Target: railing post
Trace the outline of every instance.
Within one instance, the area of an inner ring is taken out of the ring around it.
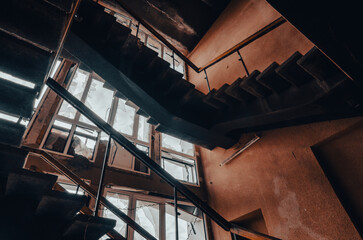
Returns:
[[[208,91],[210,92],[211,91],[209,82],[207,74],[206,69],[204,69],[205,77],[207,83]]]
[[[177,190],[174,186],[174,202],[175,218],[175,239],[177,240],[179,239],[178,228],[178,207],[177,203],[178,205],[177,200]]]
[[[175,69],[175,55],[173,54],[175,54],[173,50],[172,54],[173,66],[174,71]]]
[[[137,25],[136,38],[138,38],[139,30],[140,26],[140,22],[139,21]]]
[[[237,52],[239,56],[239,62],[240,60],[243,65],[245,71],[248,77],[249,75],[249,73],[244,61],[241,54],[239,50],[237,50]]]
[[[107,167],[107,163],[109,158],[110,149],[111,145],[111,135],[109,135],[109,138],[106,150],[102,167],[99,183],[96,199],[95,204],[94,216],[97,216],[99,208],[100,200],[100,199],[102,195],[103,185],[105,173]]]

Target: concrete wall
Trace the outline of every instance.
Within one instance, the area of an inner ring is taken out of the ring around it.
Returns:
[[[315,157],[310,147],[325,139],[346,129],[363,119],[355,118],[334,121],[324,122],[267,131],[262,133],[262,138],[251,147],[227,165],[220,168],[219,164],[237,150],[231,148],[227,150],[219,148],[212,150],[201,149],[202,164],[208,193],[208,200],[212,207],[229,221],[235,220],[261,210],[263,219],[258,219],[258,225],[267,227],[256,229],[282,239],[327,240],[356,240],[360,239],[357,232]],[[280,15],[263,0],[233,0],[189,56],[191,60],[200,67],[223,52],[279,17]],[[313,44],[287,22],[281,26],[241,50],[242,55],[250,72],[256,69],[262,71],[274,61],[281,63],[297,50],[304,54],[312,48]],[[233,54],[207,71],[211,88],[218,88],[225,83],[230,84],[238,78],[245,75],[242,65],[238,60],[238,54]],[[207,88],[203,73],[197,74],[188,68],[189,81],[196,85],[196,88],[206,93]],[[230,239],[230,235],[215,224],[212,224],[214,239],[220,240]],[[240,143],[247,142],[251,136],[243,136]]]

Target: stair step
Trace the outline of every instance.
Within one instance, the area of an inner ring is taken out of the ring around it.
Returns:
[[[148,79],[145,79],[146,82],[147,80],[150,84],[157,80],[157,77],[159,77],[163,76],[168,72],[170,68],[170,64],[164,60],[158,57],[157,57],[150,63],[149,64],[145,70],[146,75],[147,73]]]
[[[46,192],[48,192],[51,190],[57,179],[57,176],[53,175],[29,171],[29,170],[22,169],[20,170],[13,171],[9,173],[5,193],[6,196],[16,197],[24,199],[40,200]]]
[[[340,83],[348,78],[340,69],[321,52],[318,48],[314,47],[297,62],[301,67],[311,75],[322,82],[325,82],[329,88],[333,87]]]
[[[271,92],[270,91],[265,87],[256,81],[257,76],[261,73],[257,70],[255,70],[247,77],[241,82],[239,86],[244,90],[249,93],[258,98],[262,98]]]
[[[140,69],[140,67],[143,68],[144,66],[148,66],[154,59],[158,57],[158,53],[149,48],[144,45],[142,45],[140,51],[140,52],[134,62],[134,64],[138,66]]]
[[[72,9],[74,1],[75,0],[43,0],[46,2],[56,7],[62,11],[67,12],[65,13],[70,13]]]
[[[161,76],[158,76],[154,81],[155,86],[163,92],[169,90],[176,82],[180,81],[184,81],[182,78],[183,76],[184,75],[170,68]]]
[[[297,86],[301,86],[301,85],[311,81],[315,79],[298,65],[297,62],[302,56],[301,52],[296,52],[278,67],[275,69],[276,73],[289,82],[293,85]]]
[[[164,92],[165,95],[173,99],[177,100],[184,96],[187,92],[195,88],[195,85],[186,80],[182,79],[173,84],[169,89]]]
[[[39,87],[43,84],[44,79],[47,72],[48,71],[51,58],[51,54],[45,51],[25,42],[18,39],[5,33],[0,31],[0,71],[9,74],[13,76],[35,84]]]
[[[152,125],[157,125],[158,123],[154,118],[150,117],[148,117],[147,122],[148,123]]]
[[[23,135],[25,131],[25,126],[18,123],[15,123],[7,120],[1,119],[0,120],[0,143],[2,143],[17,146],[21,143]]]
[[[57,49],[65,23],[66,23],[67,17],[66,13],[62,11],[58,8],[44,1],[34,0],[29,0],[25,1],[21,0],[14,0],[10,1],[0,1],[0,28],[9,33],[17,35],[21,38],[37,44],[53,51]]]
[[[217,111],[226,111],[228,109],[228,105],[223,102],[223,101],[218,99],[215,95],[217,91],[215,90],[217,89],[212,89],[205,97],[203,100],[203,101],[217,109],[219,110]]]
[[[278,75],[275,70],[280,66],[275,62],[274,62],[260,74],[256,77],[257,82],[258,82],[265,87],[277,93],[281,92],[287,89],[290,85],[288,82],[279,75]]]
[[[28,118],[32,116],[34,102],[36,97],[37,92],[33,89],[28,88],[15,83],[10,82],[1,78],[0,79],[0,110],[7,113],[17,116]]]
[[[106,81],[105,81],[103,85],[103,87],[112,91],[115,91],[116,90],[111,84]]]
[[[145,111],[138,107],[137,106],[136,114],[137,114],[144,117],[149,118],[150,117]]]
[[[256,98],[254,96],[240,88],[239,86],[241,82],[245,79],[245,77],[243,78],[239,78],[230,85],[224,92],[228,95],[232,97],[238,101],[243,102],[248,102]]]
[[[229,84],[225,84],[217,90],[215,94],[215,97],[219,100],[226,104],[227,105],[231,107],[233,107],[239,104],[241,102],[237,100],[224,92],[231,86]]]
[[[51,192],[43,196],[36,210],[35,215],[38,217],[47,217],[59,219],[67,219],[69,220],[73,218],[87,202],[87,197],[80,195],[72,194],[65,192],[51,191]]]
[[[118,90],[115,92],[115,96],[121,99],[126,100],[127,100],[127,97],[119,91]]]
[[[74,219],[74,221],[71,226],[67,229],[63,235],[63,239],[68,240],[77,240],[81,239],[92,240],[97,240],[114,228],[116,224],[116,220],[85,215],[79,214]]]

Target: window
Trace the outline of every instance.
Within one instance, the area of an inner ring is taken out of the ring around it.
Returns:
[[[161,166],[174,177],[179,180],[190,183],[194,184],[198,184],[196,161],[195,154],[194,145],[190,143],[171,136],[166,134],[161,134],[162,138],[161,145],[162,152],[161,153]]]
[[[158,239],[163,240],[175,240],[175,221],[173,200],[143,194],[130,191],[126,191],[110,188],[105,188],[105,197],[118,208],[139,224],[152,235]],[[182,202],[178,202],[180,207],[178,210],[178,220],[179,240],[205,240],[205,232],[203,216],[196,208],[188,203]],[[142,240],[146,238],[144,238],[130,227],[126,230],[126,224],[121,220],[105,208],[102,212],[102,216],[114,219],[117,221],[116,230],[127,239]],[[164,235],[160,233],[164,231]]]
[[[104,80],[95,74],[81,69],[76,70],[68,87],[68,91],[93,111],[100,117],[111,125],[136,145],[136,146],[147,154],[149,154],[149,133],[150,127],[145,118],[136,114],[136,106],[131,102],[115,97],[115,92],[104,86]],[[105,149],[108,141],[108,136],[105,134],[89,120],[68,103],[66,101],[62,101],[57,113],[53,119],[50,127],[46,136],[43,140],[42,147],[47,150],[71,156],[75,156],[93,161],[97,153],[98,149],[102,148],[101,154]],[[113,167],[145,173],[149,174],[149,169],[114,141],[112,141],[110,154],[109,165]]]

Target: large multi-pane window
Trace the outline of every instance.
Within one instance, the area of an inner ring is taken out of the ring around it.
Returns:
[[[95,74],[81,69],[77,69],[68,87],[68,91],[105,121],[112,125],[118,131],[135,144],[136,146],[147,154],[149,154],[149,133],[150,127],[145,118],[136,114],[136,106],[132,103],[119,98],[115,96],[115,92],[104,86],[104,80]],[[89,160],[93,161],[97,153],[98,148],[107,146],[108,136],[78,111],[65,101],[62,101],[57,112],[52,121],[46,136],[43,140],[42,147],[45,149],[70,156],[80,156]],[[148,173],[148,168],[130,154],[118,144],[112,141],[110,154],[109,165],[114,167],[146,173]]]
[[[149,233],[159,240],[175,240],[175,212],[173,204],[173,200],[156,197],[133,192],[128,192],[109,188],[105,188],[105,197],[119,209],[133,219]],[[205,231],[203,217],[200,211],[188,203],[178,202],[180,207],[178,210],[178,234],[180,240],[205,240]],[[127,225],[106,208],[102,209],[102,216],[105,217],[115,219],[117,222],[115,230],[128,239],[141,240],[146,239],[131,228],[126,231]],[[190,211],[185,211],[184,209],[188,209]]]
[[[198,184],[197,172],[196,159],[194,145],[190,143],[169,135],[165,134],[161,134],[161,166],[174,177],[179,180],[190,183],[194,184]]]

